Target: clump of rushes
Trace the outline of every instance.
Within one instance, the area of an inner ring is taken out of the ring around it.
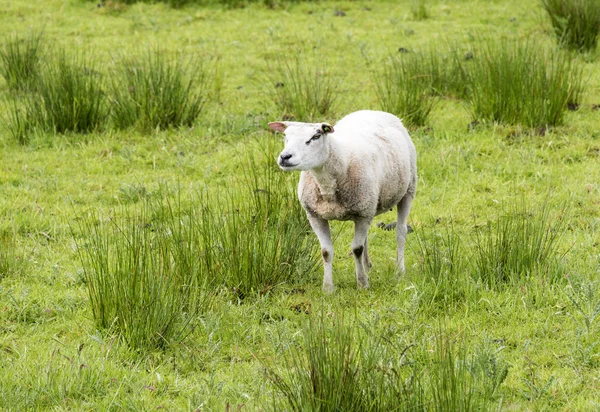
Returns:
[[[34,85],[40,74],[41,61],[45,53],[45,43],[43,40],[43,31],[33,31],[24,37],[14,34],[10,36],[0,51],[0,73],[5,79],[8,85],[12,90],[21,91],[31,89]]]
[[[434,83],[434,76],[439,70],[438,64],[439,60],[422,53],[408,53],[392,56],[382,64],[382,69],[371,70],[379,103],[383,110],[397,115],[409,126],[421,126],[425,125],[436,101],[431,97]]]
[[[36,88],[36,94],[30,99],[25,100],[28,121],[44,130],[59,133],[73,132],[78,133],[88,133],[99,130],[104,126],[107,116],[107,108],[103,77],[95,68],[95,64],[91,59],[79,54],[72,55],[61,49],[55,55],[55,59],[51,60],[38,80]]]
[[[412,0],[411,7],[411,13],[414,20],[418,20],[418,21],[427,19],[429,16],[428,10],[427,9],[426,0]]]
[[[560,242],[564,229],[563,220],[551,214],[549,205],[545,203],[541,207],[533,209],[522,203],[509,208],[501,210],[495,222],[489,222],[484,226],[476,230],[476,236],[474,256],[476,275],[482,282],[490,287],[495,287],[507,284],[520,284],[533,274],[544,277],[550,282],[555,281],[559,272],[561,255]]]
[[[425,342],[416,345],[381,338],[364,324],[360,327],[347,324],[343,318],[328,318],[322,314],[310,318],[302,331],[303,340],[279,357],[283,364],[266,364],[267,374],[280,398],[275,400],[276,408],[287,409],[294,411],[403,411],[426,410],[440,411],[455,410],[467,411],[488,410],[491,406],[494,392],[506,377],[507,367],[495,353],[488,356],[468,356],[465,344],[456,342],[443,331],[434,341],[432,347]],[[493,379],[484,378],[494,372]]]
[[[476,119],[511,124],[519,124],[530,128],[553,126],[562,124],[567,105],[579,103],[582,86],[582,69],[565,53],[558,50],[540,47],[531,41],[511,40],[488,40],[480,42],[475,49],[475,57],[469,64],[467,72],[470,89],[468,97],[473,115]]]
[[[134,349],[143,351],[166,347],[170,344],[183,340],[191,331],[197,316],[207,309],[209,301],[206,281],[198,255],[200,240],[193,210],[185,211],[179,203],[161,202],[144,202],[141,212],[137,215],[132,214],[106,219],[95,216],[80,219],[79,228],[82,237],[78,240],[78,248],[85,275],[93,315],[98,327],[118,333]]]
[[[209,80],[207,63],[197,57],[185,58],[181,56],[174,56],[156,49],[149,50],[140,56],[123,58],[118,64],[112,85],[111,107],[114,125],[120,129],[136,126],[143,130],[164,129],[172,127],[192,126],[200,114],[209,93]]]
[[[307,280],[313,273],[319,261],[316,246],[306,216],[298,202],[291,176],[279,170],[273,160],[276,151],[275,138],[270,138],[262,148],[248,150],[240,160],[245,166],[246,174],[242,188],[224,198],[213,197],[203,202],[201,224],[199,228],[204,244],[203,248],[205,269],[210,279],[216,279],[242,297],[254,292],[265,293],[282,283],[293,284]]]
[[[597,45],[598,37],[600,33],[600,2],[597,0],[542,0],[542,4],[550,19],[555,35],[560,43],[568,48],[579,51],[591,51],[595,49]]]
[[[329,71],[326,61],[316,62],[304,53],[293,56],[279,57],[267,62],[267,69],[265,73],[263,90],[267,97],[274,103],[282,118],[305,122],[318,121],[328,117],[334,111],[337,101],[339,82],[335,76]]]

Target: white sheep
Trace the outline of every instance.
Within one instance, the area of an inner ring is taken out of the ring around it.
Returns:
[[[323,291],[332,292],[334,288],[332,274],[333,250],[328,220],[352,220],[356,224],[352,248],[355,261],[358,287],[369,288],[367,271],[371,266],[367,245],[368,229],[374,217],[397,206],[398,223],[396,227],[397,249],[397,269],[404,272],[404,250],[407,231],[407,219],[417,185],[416,151],[407,131],[399,118],[389,113],[363,110],[349,114],[339,121],[334,127],[326,123],[272,122],[268,125],[273,131],[285,132],[285,147],[278,158],[278,164],[285,171],[301,170],[298,195],[313,230],[319,239],[324,265]]]

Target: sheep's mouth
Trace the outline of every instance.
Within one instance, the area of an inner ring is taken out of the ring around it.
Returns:
[[[293,168],[299,165],[299,163],[293,164],[288,163],[285,161],[280,161],[279,164],[281,168],[285,169],[289,168]]]

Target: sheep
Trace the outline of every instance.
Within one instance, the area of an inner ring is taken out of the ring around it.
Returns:
[[[400,119],[392,114],[379,111],[362,110],[350,114],[341,119],[334,127],[327,123],[273,122],[269,123],[270,130],[285,133],[285,147],[278,157],[278,165],[285,171],[301,171],[298,189],[298,196],[312,228],[319,240],[324,267],[323,292],[333,292],[334,288],[332,273],[333,251],[328,220],[352,220],[356,226],[351,246],[355,262],[358,288],[369,288],[369,281],[367,272],[372,266],[369,258],[367,242],[368,230],[374,217],[397,206],[397,223],[396,228],[397,250],[396,270],[404,273],[404,251],[407,232],[407,219],[416,190],[417,180],[416,149]]]

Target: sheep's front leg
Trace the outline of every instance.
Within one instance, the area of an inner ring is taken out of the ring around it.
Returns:
[[[355,229],[354,238],[352,244],[352,250],[354,257],[356,269],[356,278],[358,287],[367,288],[369,287],[369,281],[367,273],[368,259],[364,253],[368,253],[365,248],[366,247],[368,232],[371,222],[371,218],[365,218],[355,221]]]
[[[407,220],[413,198],[414,195],[406,194],[397,206],[397,223],[396,227],[397,251],[396,271],[401,273],[405,271],[404,258],[404,253],[406,237],[408,231],[407,224]]]
[[[334,252],[330,234],[330,229],[328,221],[316,216],[309,214],[307,214],[310,225],[317,236],[320,243],[324,267],[324,275],[322,288],[324,292],[329,293],[334,292],[334,287],[332,275],[333,261]]]

